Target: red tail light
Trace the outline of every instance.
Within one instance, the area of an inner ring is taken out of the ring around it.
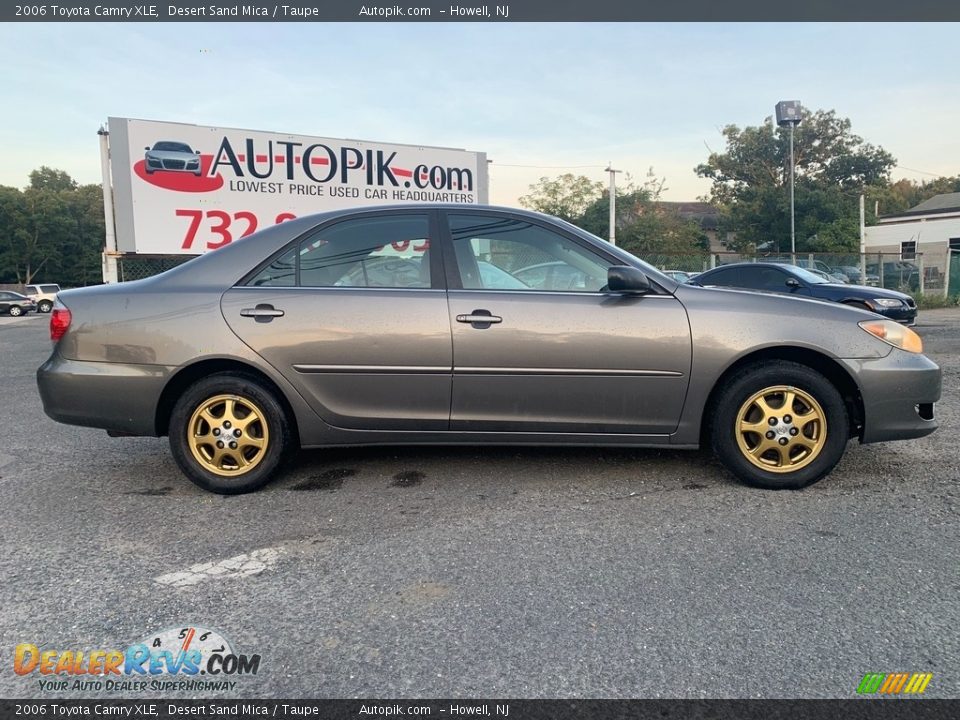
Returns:
[[[69,309],[62,305],[58,299],[51,311],[50,326],[50,335],[51,341],[55,343],[59,341],[69,328],[72,320],[72,315]]]

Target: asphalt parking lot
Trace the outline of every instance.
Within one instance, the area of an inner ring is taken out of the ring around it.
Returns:
[[[921,312],[918,330],[944,374],[939,431],[924,440],[851,447],[832,476],[805,491],[773,493],[742,487],[706,453],[600,449],[358,449],[304,452],[284,477],[257,494],[227,498],[206,494],[179,475],[164,439],[111,439],[103,431],[58,425],[43,415],[33,373],[50,352],[45,316],[0,319],[0,483],[3,541],[0,545],[0,697],[134,696],[132,692],[40,690],[37,672],[21,678],[11,669],[15,645],[30,642],[43,649],[120,648],[168,628],[197,627],[219,630],[239,652],[262,655],[258,674],[232,677],[237,686],[221,693],[169,692],[162,696],[310,697],[852,697],[865,672],[933,672],[926,696],[960,697],[960,450],[960,309]]]

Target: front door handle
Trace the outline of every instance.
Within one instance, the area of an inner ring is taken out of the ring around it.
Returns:
[[[457,322],[471,324],[479,329],[483,329],[487,328],[492,324],[502,323],[502,317],[493,315],[490,311],[483,309],[478,309],[469,314],[456,315]]]
[[[270,322],[275,317],[281,317],[285,314],[283,310],[277,309],[270,304],[259,304],[252,308],[244,308],[240,310],[240,315],[244,317],[253,317],[258,322]]]

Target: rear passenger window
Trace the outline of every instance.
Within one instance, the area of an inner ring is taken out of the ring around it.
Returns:
[[[426,215],[403,214],[356,219],[335,224],[308,237],[273,261],[247,284],[255,286],[421,288],[430,288],[432,284],[428,219]]]

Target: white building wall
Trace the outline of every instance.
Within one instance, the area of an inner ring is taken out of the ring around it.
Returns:
[[[960,214],[946,218],[924,217],[885,222],[865,228],[865,243],[868,251],[879,251],[895,246],[898,251],[901,243],[913,240],[917,242],[917,252],[943,252],[950,238],[960,238]]]

